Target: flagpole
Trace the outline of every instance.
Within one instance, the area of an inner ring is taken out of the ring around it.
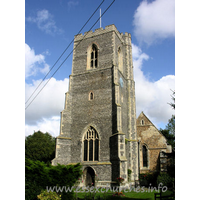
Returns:
[[[100,9],[100,29],[101,27],[101,7]]]

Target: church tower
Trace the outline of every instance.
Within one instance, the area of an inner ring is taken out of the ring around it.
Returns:
[[[91,31],[85,33],[84,35],[80,34],[75,36],[74,41],[74,47],[72,69],[69,82],[69,89],[66,94],[65,107],[61,114],[60,134],[57,138],[56,145],[56,155],[51,164],[56,165],[57,163],[66,165],[71,164],[81,163],[84,172],[80,186],[86,186],[93,183],[96,186],[105,186],[114,184],[117,177],[124,178],[124,185],[128,184],[128,176],[127,171],[129,168],[132,172],[129,181],[134,183],[138,178],[138,144],[136,132],[135,88],[133,76],[132,48],[131,43],[131,35],[127,33],[119,33],[114,24],[102,28],[97,29],[93,32]],[[94,179],[98,176],[98,182]]]

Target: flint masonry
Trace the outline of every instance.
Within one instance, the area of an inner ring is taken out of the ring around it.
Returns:
[[[139,158],[138,160],[139,151],[138,140],[136,132],[135,83],[133,77],[133,68],[132,55],[131,36],[128,32],[124,34],[119,32],[114,25],[110,25],[103,28],[96,29],[94,32],[90,31],[85,33],[84,35],[80,34],[74,37],[74,47],[72,67],[72,74],[70,75],[69,88],[65,100],[65,107],[61,114],[60,134],[57,138],[56,147],[56,155],[51,164],[56,165],[57,163],[66,165],[71,164],[81,163],[84,172],[80,186],[88,185],[93,183],[96,186],[105,186],[114,184],[117,177],[123,177],[125,186],[128,182],[127,168],[132,171],[129,181],[134,183],[138,180],[139,168]],[[95,179],[95,174],[98,174],[98,183]]]

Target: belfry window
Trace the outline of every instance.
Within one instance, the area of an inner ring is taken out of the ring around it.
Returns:
[[[91,55],[90,68],[97,68],[98,62],[98,53],[97,48],[95,44],[93,44],[92,47],[91,51]]]
[[[146,146],[144,144],[143,146],[143,167],[148,167],[148,151]]]
[[[87,131],[84,136],[83,143],[83,149],[84,147],[83,154],[84,154],[83,156],[83,160],[86,161],[98,161],[99,159],[99,137],[97,131],[92,127],[90,127]]]

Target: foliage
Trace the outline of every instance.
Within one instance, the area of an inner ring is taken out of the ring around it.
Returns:
[[[173,116],[170,118],[166,127],[167,130],[169,130],[169,134],[176,136],[175,135],[175,115],[171,115]]]
[[[168,174],[173,178],[175,178],[175,152],[174,151],[169,155],[168,155],[167,170]]]
[[[169,130],[169,134],[171,134],[175,135],[175,115],[172,115],[171,119],[168,121],[168,125],[166,127],[167,130]],[[173,102],[174,103],[170,103],[171,107],[175,110],[175,91],[171,91],[174,93],[171,95]]]
[[[37,196],[38,199],[45,200],[61,200],[61,195],[60,195],[55,192],[50,191],[48,192],[47,190],[43,190],[40,195]]]
[[[133,171],[129,169],[127,171],[129,176],[132,172]]]
[[[159,176],[158,174],[157,181],[158,186],[161,182],[163,185],[163,186],[167,186],[169,188],[173,187],[173,179],[170,175],[169,177],[169,174],[165,173],[161,173]]]
[[[43,161],[43,162],[48,163],[50,164],[51,160],[55,157],[55,138],[50,135],[49,133],[45,133],[45,134],[40,131],[39,131],[37,132],[36,132],[32,135],[27,136],[25,140],[25,156],[27,159]]]
[[[169,144],[172,145],[173,150],[175,147],[175,115],[171,115],[173,116],[168,120],[168,123],[165,129],[160,129],[160,131],[166,138]],[[173,93],[172,97],[173,103],[169,103],[174,110],[175,108],[175,91],[172,91]]]
[[[126,196],[122,193],[124,192],[115,192],[113,195],[113,197],[118,196]]]
[[[141,184],[143,181],[146,181],[146,185],[149,186],[151,184],[153,186],[157,186],[157,182],[156,181],[158,176],[158,172],[153,172],[155,173],[147,173],[139,174],[139,179]]]
[[[132,170],[128,169],[127,171],[128,175],[128,181],[130,181]]]
[[[174,134],[170,134],[170,130],[168,129],[160,129],[160,132],[164,135],[167,140],[168,144],[172,145],[173,150],[175,146],[175,135]]]
[[[116,178],[116,182],[119,184],[123,182],[124,180],[125,179],[121,177],[117,177],[119,178]]]
[[[25,192],[26,200],[36,199],[34,198],[41,193],[41,190],[45,190],[47,186],[50,187],[57,186],[61,186],[61,187],[65,186],[72,187],[81,175],[82,173],[80,164],[74,165],[69,165],[67,166],[58,164],[57,166],[52,166],[39,161],[34,161],[27,159],[26,158],[25,165],[25,177],[26,183]]]
[[[171,89],[172,93],[171,97],[173,101],[173,103],[169,103],[170,106],[174,109],[175,109],[175,89],[174,91],[172,90]]]

